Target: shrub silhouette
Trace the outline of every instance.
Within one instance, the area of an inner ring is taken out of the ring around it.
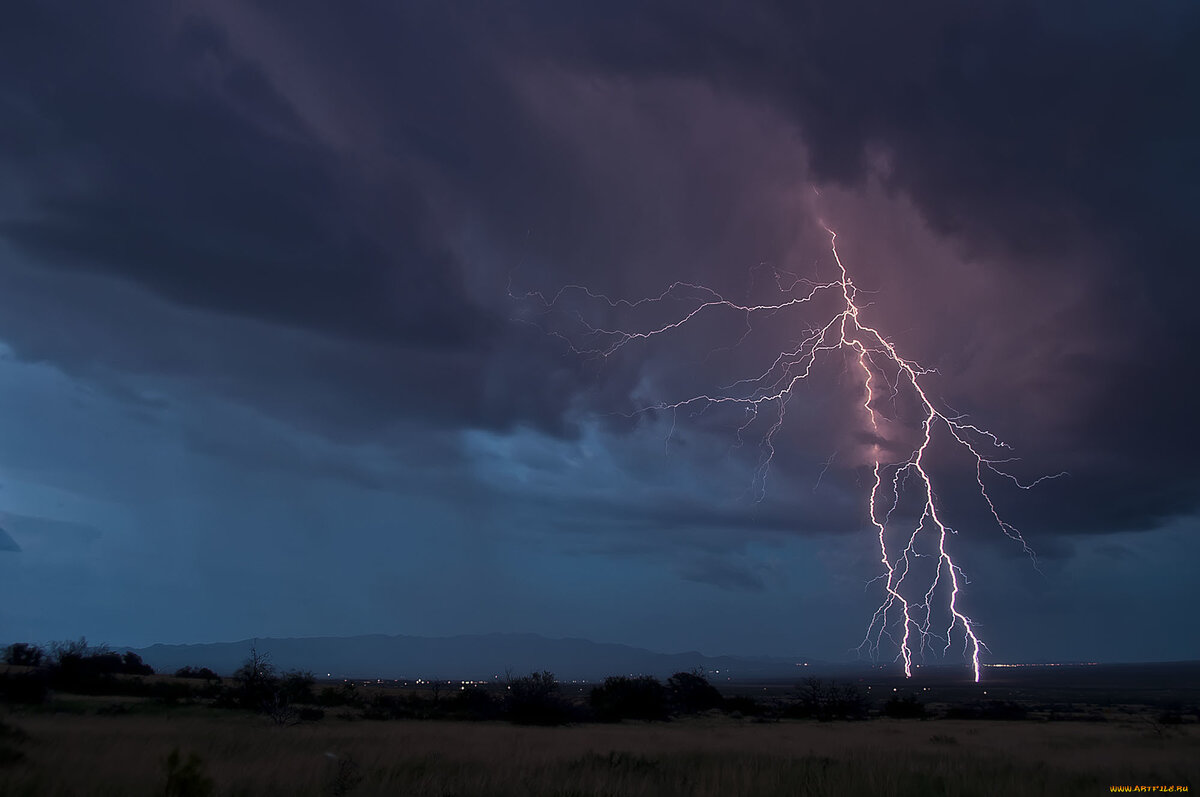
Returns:
[[[785,711],[785,715],[794,718],[811,718],[823,721],[831,721],[836,719],[851,720],[864,719],[867,715],[867,703],[861,692],[856,686],[834,682],[827,684],[815,677],[810,677],[798,686],[798,695],[796,701]]]
[[[249,655],[242,665],[233,675],[234,687],[227,695],[236,706],[256,711],[264,711],[277,705],[276,694],[278,690],[279,679],[268,655],[258,653],[256,645],[252,644]]]
[[[608,677],[602,686],[594,687],[590,694],[589,701],[597,719],[606,722],[615,722],[624,719],[653,720],[665,720],[668,716],[667,690],[657,679],[649,676],[631,677]]]
[[[723,698],[720,692],[710,684],[707,678],[700,670],[691,672],[679,672],[668,678],[667,687],[669,702],[673,711],[682,714],[690,714],[722,707]]]
[[[222,693],[217,703],[263,713],[278,725],[291,725],[301,720],[299,705],[316,703],[317,699],[312,690],[316,682],[311,672],[294,670],[279,674],[267,655],[258,653],[256,645],[252,644],[247,658],[232,677],[233,685]]]
[[[121,658],[121,668],[120,672],[127,674],[138,675],[150,675],[155,673],[154,669],[149,665],[145,664],[139,655],[131,651],[127,651]]]
[[[37,704],[45,701],[51,689],[91,695],[122,695],[148,697],[170,703],[195,698],[196,692],[185,684],[166,682],[147,683],[140,676],[152,675],[155,671],[134,652],[117,653],[102,646],[92,647],[82,638],[78,640],[54,643],[49,654],[40,648],[26,643],[11,644],[5,652],[5,660],[27,667],[37,662],[41,665],[29,672],[0,674],[0,700],[10,703]],[[206,690],[211,697],[216,689]],[[214,678],[218,677],[206,670]]]
[[[508,679],[505,703],[505,717],[515,724],[536,725],[557,725],[569,722],[571,715],[571,707],[561,696],[558,683],[551,671],[533,672],[527,676]]]
[[[178,678],[201,679],[218,683],[222,682],[222,678],[213,671],[207,667],[197,668],[189,666],[185,666],[174,671],[174,676]]]
[[[315,684],[315,678],[311,672],[294,670],[284,674],[278,682],[277,691],[284,702],[291,704],[314,702],[313,688]]]
[[[88,694],[120,693],[131,694],[140,694],[141,685],[130,681],[118,682],[117,675],[129,675],[140,676],[154,674],[153,668],[143,662],[139,655],[131,651],[121,654],[108,650],[106,646],[90,647],[83,637],[78,640],[54,643],[51,647],[51,662],[49,666],[50,684],[53,688]]]
[[[153,668],[145,664],[139,655],[131,651],[121,654],[110,650],[104,645],[93,647],[89,646],[83,637],[78,640],[56,643],[52,647],[54,661],[52,667],[56,668],[58,672],[69,675],[90,676],[120,674],[139,675],[149,675],[154,673]]]
[[[40,647],[27,643],[15,643],[8,646],[5,650],[4,660],[6,664],[18,666],[38,667],[42,664],[45,657],[45,651]]]

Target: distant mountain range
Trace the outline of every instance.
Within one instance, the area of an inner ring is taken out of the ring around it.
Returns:
[[[697,668],[735,678],[798,678],[811,672],[804,664],[820,664],[804,658],[708,656],[695,652],[667,654],[621,644],[599,643],[583,639],[552,639],[533,634],[489,634],[446,637],[390,636],[382,635],[244,640],[220,643],[176,645],[160,644],[133,650],[158,671],[168,673],[184,666],[207,667],[221,674],[231,674],[245,661],[252,643],[280,670],[311,670],[318,678],[453,679],[481,680],[546,670],[552,671],[560,680],[599,680],[611,675],[651,675],[661,678]]]

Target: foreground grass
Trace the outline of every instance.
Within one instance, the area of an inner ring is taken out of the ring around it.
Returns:
[[[413,721],[376,722],[330,718],[319,723],[279,728],[247,714],[179,710],[167,714],[106,716],[33,713],[0,717],[11,730],[7,743],[20,757],[0,763],[0,795],[162,795],[167,784],[167,757],[173,749],[198,756],[215,795],[498,795],[644,795],[648,797],[756,795],[1038,795],[1107,794],[1114,784],[1181,785],[1200,788],[1200,729],[1192,725],[1166,731],[1137,724],[878,720],[856,723],[788,722],[765,724],[710,718],[655,724],[592,725],[560,728],[522,728],[500,723]]]

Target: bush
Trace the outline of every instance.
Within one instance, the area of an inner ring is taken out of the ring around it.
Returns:
[[[145,664],[139,655],[131,651],[127,651],[121,658],[121,667],[119,672],[126,674],[137,675],[152,675],[156,671],[149,665]]]
[[[20,666],[37,667],[41,665],[45,657],[45,651],[40,647],[27,643],[15,643],[5,648],[4,660],[6,664]]]
[[[65,657],[70,657],[81,658],[88,653],[90,649],[85,637],[75,640],[67,640],[51,643],[51,656],[57,664]],[[105,652],[104,646],[100,646],[95,652]]]
[[[283,675],[278,684],[277,690],[282,700],[288,703],[309,703],[314,702],[313,688],[316,682],[312,673],[305,671],[289,671]]]
[[[691,714],[722,707],[723,701],[721,693],[710,683],[701,671],[675,673],[669,678],[667,684],[668,697],[671,708],[674,712],[682,714]]]
[[[860,690],[855,685],[834,683],[826,684],[814,676],[798,686],[798,695],[796,701],[787,708],[784,715],[795,718],[811,718],[823,721],[864,719],[867,715],[867,703]]]
[[[536,725],[556,725],[565,724],[571,720],[571,706],[560,696],[559,685],[551,671],[533,672],[528,676],[508,679],[505,704],[505,717],[515,724]]]
[[[103,645],[91,648],[83,637],[78,640],[54,643],[51,647],[52,662],[49,667],[52,686],[63,690],[89,694],[107,693],[114,690],[121,693],[129,693],[130,686],[116,683],[115,675],[149,675],[154,673],[153,668],[143,662],[139,655],[131,651],[121,654],[109,650]]]
[[[276,696],[279,680],[274,668],[266,654],[258,654],[255,644],[250,647],[250,654],[233,676],[234,686],[226,696],[235,705],[255,711],[264,711],[277,705]]]
[[[606,722],[616,722],[623,719],[654,720],[667,720],[667,689],[656,679],[649,676],[634,677],[611,677],[606,679],[603,685],[592,689],[589,700],[597,719]]]
[[[197,679],[201,679],[218,683],[222,683],[222,678],[213,671],[207,667],[197,668],[186,666],[175,671],[174,676],[180,678]]]

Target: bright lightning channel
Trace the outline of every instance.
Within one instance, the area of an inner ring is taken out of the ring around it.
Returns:
[[[751,333],[751,318],[811,303],[820,296],[833,295],[838,309],[823,326],[812,328],[796,347],[781,352],[762,374],[726,385],[727,393],[695,395],[679,401],[653,404],[637,412],[731,405],[744,407],[747,420],[737,429],[738,441],[766,406],[776,414],[761,442],[762,457],[754,477],[760,501],[764,496],[766,479],[775,452],[774,439],[784,423],[787,400],[798,384],[809,377],[823,352],[848,351],[862,377],[862,410],[878,439],[880,417],[873,404],[881,394],[878,383],[886,384],[893,400],[903,388],[911,392],[921,419],[917,443],[898,461],[884,462],[880,445],[873,445],[873,481],[866,508],[877,539],[882,572],[874,581],[884,582],[884,595],[857,650],[877,659],[886,637],[898,650],[894,660],[903,662],[905,675],[911,677],[914,659],[939,640],[946,655],[958,640],[970,661],[976,683],[981,675],[980,653],[987,649],[960,603],[966,577],[948,548],[948,535],[954,532],[943,519],[926,462],[936,430],[943,429],[973,460],[978,490],[999,530],[1021,545],[1036,565],[1036,556],[1018,529],[1002,518],[985,485],[985,473],[997,474],[1026,490],[1063,472],[1024,484],[1001,466],[1014,460],[1009,445],[993,433],[970,422],[962,414],[939,411],[927,393],[921,379],[934,371],[904,357],[878,329],[864,322],[857,289],[838,253],[836,232],[825,226],[838,278],[819,284],[797,278],[786,288],[777,273],[777,285],[786,296],[803,284],[809,291],[772,304],[749,305],[731,301],[708,286],[678,281],[657,296],[633,301],[612,299],[581,285],[566,285],[550,298],[535,290],[522,298],[538,301],[546,313],[552,312],[567,293],[577,292],[617,310],[659,305],[688,293],[695,305],[671,320],[640,331],[596,327],[576,313],[588,339],[601,342],[583,349],[565,334],[555,332],[576,354],[609,357],[629,344],[675,332],[710,310],[722,308],[744,314],[747,326],[738,344]],[[902,528],[892,518],[910,481],[914,481],[921,506],[916,523]],[[931,554],[918,553],[918,542],[931,540],[937,563],[928,582],[912,587],[914,559]],[[945,629],[934,628],[934,602],[940,588],[945,595]]]

